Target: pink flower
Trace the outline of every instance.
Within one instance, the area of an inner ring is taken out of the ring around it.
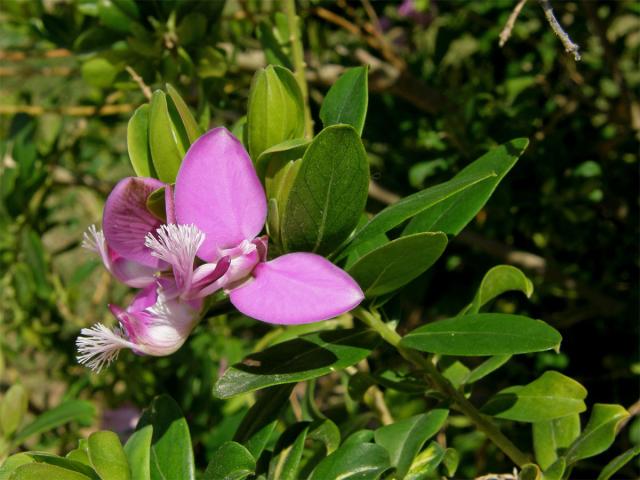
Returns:
[[[267,207],[264,191],[249,156],[239,141],[225,128],[217,128],[200,137],[187,152],[177,176],[175,190],[155,179],[129,177],[118,183],[106,202],[103,220],[104,234],[93,228],[85,238],[85,244],[100,254],[107,269],[127,285],[145,288],[126,310],[109,306],[121,325],[112,331],[99,324],[89,329],[83,329],[78,340],[79,361],[97,370],[111,362],[121,348],[130,348],[137,352],[152,355],[166,355],[172,353],[182,345],[199,319],[202,298],[222,289],[239,311],[258,320],[274,324],[300,324],[325,320],[349,311],[362,301],[363,293],[355,281],[345,272],[321,256],[310,253],[292,253],[267,261],[267,237],[258,237],[265,224]],[[145,204],[150,194],[165,185],[166,224],[149,212]]]

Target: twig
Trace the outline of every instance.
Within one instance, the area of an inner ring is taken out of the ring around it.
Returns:
[[[556,18],[549,0],[538,0],[553,31],[560,39],[567,53],[573,54],[575,60],[577,61],[581,60],[581,56],[579,52],[579,46],[573,42],[569,36],[564,30]]]
[[[77,116],[92,116],[96,115],[101,116],[116,115],[118,114],[129,113],[134,110],[135,106],[130,104],[119,104],[117,105],[104,105],[100,107],[92,106],[69,106],[50,109],[46,109],[42,106],[28,105],[0,105],[0,114],[11,115],[19,113],[25,113],[34,116],[40,116],[49,113],[57,113],[62,115]]]
[[[147,99],[147,100],[151,100],[152,96],[152,92],[149,86],[145,83],[143,78],[130,66],[127,65],[125,68],[127,72],[131,75],[132,79],[138,84],[142,92]]]
[[[503,47],[510,37],[516,20],[525,4],[526,4],[527,0],[520,0],[516,5],[509,17],[504,27],[499,36],[499,46]]]

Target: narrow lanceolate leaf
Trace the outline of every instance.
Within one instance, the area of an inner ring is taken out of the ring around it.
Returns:
[[[152,480],[160,480],[178,478],[186,480],[193,480],[195,476],[195,470],[192,445],[188,425],[177,404],[172,398],[166,395],[161,395],[154,399],[149,409],[145,411],[137,426],[138,431],[149,425],[153,426],[153,431],[150,456],[150,471]]]
[[[347,249],[341,252],[339,259],[348,256],[351,250],[357,246],[374,238],[398,226],[408,219],[433,206],[445,200],[455,194],[469,188],[478,183],[488,181],[496,174],[491,174],[468,175],[457,177],[451,180],[408,196],[383,210],[374,217],[363,227],[356,232]]]
[[[126,456],[118,437],[114,432],[108,431],[99,431],[90,435],[88,439],[88,453],[91,464],[102,480],[131,480],[131,474]]]
[[[132,478],[136,480],[151,480],[150,465],[151,449],[153,433],[153,425],[148,425],[135,431],[127,441],[124,448],[131,470]]]
[[[263,70],[258,71],[254,77],[249,97],[246,130],[248,150],[252,159],[256,161],[262,152],[273,146],[288,140],[302,137],[304,133],[304,107],[302,94],[293,74],[284,67],[270,65]]]
[[[189,108],[177,91],[172,85],[168,84],[166,86],[169,95],[178,112],[184,128],[188,137],[189,142],[192,143],[203,133],[198,125]]]
[[[411,281],[430,268],[442,254],[447,244],[447,235],[440,233],[423,233],[399,238],[373,250],[360,258],[348,268],[348,272],[358,283],[367,297],[374,297],[397,290]]]
[[[453,180],[471,175],[496,174],[489,181],[478,184],[422,212],[411,220],[405,231],[406,234],[428,231],[442,231],[448,234],[457,235],[475,216],[485,204],[493,193],[500,182],[513,166],[529,144],[527,138],[517,138],[491,150],[461,171]]]
[[[309,146],[310,141],[303,138],[298,138],[285,141],[281,143],[271,147],[263,152],[258,158],[255,163],[255,167],[259,177],[264,180],[266,175],[273,178],[279,169],[289,161],[301,159]],[[268,185],[266,183],[267,195],[272,196]]]
[[[608,480],[628,463],[636,456],[640,455],[640,445],[637,445],[611,460],[602,470],[596,480]]]
[[[136,109],[128,123],[127,132],[127,145],[129,157],[134,170],[137,176],[158,178],[154,168],[149,147],[149,105],[145,104]]]
[[[435,409],[427,413],[414,416],[377,429],[375,433],[375,442],[383,447],[388,451],[391,463],[396,469],[397,478],[403,478],[409,470],[414,459],[428,439],[435,435],[442,427],[448,416],[448,409]]]
[[[413,461],[410,470],[404,478],[407,480],[423,480],[427,478],[431,478],[430,476],[443,461],[444,461],[447,449],[444,448],[434,441],[432,441]]]
[[[517,315],[490,313],[467,315],[434,322],[415,329],[402,339],[403,346],[426,352],[449,355],[472,356],[518,354],[541,351],[552,349],[558,349],[562,338],[556,330],[544,322]]]
[[[243,446],[233,441],[229,441],[222,444],[214,453],[204,475],[204,480],[241,480],[254,473],[256,466],[256,461],[249,451]]]
[[[0,423],[2,427],[2,432],[6,438],[12,435],[18,428],[21,424],[28,407],[28,397],[25,389],[21,384],[16,384],[11,386],[4,396],[0,405]]]
[[[580,434],[580,421],[579,414],[574,414],[548,421],[533,423],[533,441],[536,460],[542,469],[547,469],[557,460],[559,455],[565,451]]]
[[[564,457],[560,457],[550,466],[542,472],[542,480],[562,480],[563,476],[566,469],[566,461]]]
[[[351,480],[375,480],[380,478],[381,474],[391,468],[389,456],[385,448],[379,445],[371,443],[357,443],[345,443],[335,452],[325,458],[318,464],[309,477],[309,480],[326,480],[330,479]]]
[[[84,425],[92,424],[95,413],[95,408],[90,402],[81,400],[70,400],[58,406],[45,412],[39,416],[31,423],[19,430],[13,440],[16,445],[20,444],[29,437],[33,435],[51,430],[72,421],[77,421]]]
[[[43,452],[31,452],[27,453],[32,457],[35,462],[51,465],[82,474],[93,480],[101,480],[106,477],[100,477],[91,466],[68,458],[60,457],[56,455]],[[117,477],[113,479],[116,480]]]
[[[229,368],[214,386],[214,395],[219,398],[225,398],[275,385],[291,383],[313,379],[355,364],[367,357],[378,344],[379,338],[374,331],[359,329],[349,329],[347,330],[323,331],[303,336],[271,347],[261,352],[249,355],[244,361]]]
[[[362,133],[365,121],[368,103],[368,66],[363,66],[349,69],[339,78],[330,89],[324,99],[319,114],[325,128],[332,125],[339,124],[348,124],[353,126],[360,136]]]
[[[468,384],[476,382],[490,374],[508,362],[512,355],[497,355],[488,359],[469,372],[463,383]]]
[[[519,291],[530,297],[533,292],[533,284],[525,275],[522,271],[515,267],[508,265],[499,265],[490,269],[485,275],[471,304],[466,311],[469,313],[478,313],[481,308],[495,298],[504,293],[510,291]]]
[[[291,426],[280,436],[274,450],[272,459],[269,468],[269,478],[276,478],[280,480],[295,480],[299,479],[298,470],[304,449],[305,443],[310,426],[310,422],[300,422]]]
[[[361,141],[353,127],[345,125],[336,125],[325,129],[315,137],[303,156],[299,170],[289,193],[282,213],[280,230],[282,244],[286,251],[310,251],[327,255],[340,245],[354,230],[365,207],[369,180],[369,172],[367,156]]]
[[[488,401],[482,409],[483,412],[498,418],[524,422],[542,422],[579,413],[586,410],[585,400],[587,393],[586,389],[576,381],[555,371],[547,371],[540,377],[527,385],[510,387],[501,391]]]
[[[178,140],[169,112],[166,96],[164,92],[158,90],[153,94],[150,105],[149,118],[149,144],[152,162],[158,177],[162,181],[166,183],[174,183],[184,152],[179,147]]]
[[[578,438],[574,441],[565,454],[567,462],[570,465],[582,459],[594,456],[607,450],[613,444],[617,432],[617,428],[620,422],[629,416],[629,412],[620,405],[612,404],[595,404],[592,409],[589,420],[584,430]]]

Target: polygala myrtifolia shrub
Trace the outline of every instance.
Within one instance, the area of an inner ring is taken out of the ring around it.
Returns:
[[[488,271],[466,307],[452,318],[431,322],[401,336],[389,300],[401,289],[429,269],[443,253],[449,241],[473,219],[526,148],[528,140],[520,138],[495,147],[447,181],[406,197],[370,217],[365,211],[369,181],[368,158],[360,138],[368,109],[367,68],[349,69],[330,89],[319,111],[323,129],[314,135],[299,78],[282,66],[270,66],[255,74],[246,116],[230,131],[220,126],[204,133],[175,88],[155,92],[148,105],[139,107],[128,122],[128,153],[137,176],[120,180],[106,200],[101,229],[90,226],[83,245],[100,256],[106,269],[119,281],[139,290],[128,307],[108,306],[117,321],[115,328],[100,324],[82,330],[77,341],[78,361],[99,373],[125,348],[142,355],[163,356],[178,351],[203,316],[237,311],[257,321],[288,326],[243,361],[226,369],[212,391],[219,400],[256,392],[256,401],[235,429],[234,438],[219,445],[203,474],[197,473],[188,425],[176,403],[166,395],[155,398],[124,447],[115,433],[97,430],[64,457],[42,452],[22,452],[9,457],[0,471],[0,479],[138,479],[379,479],[455,478],[461,455],[446,443],[448,429],[472,426],[517,466],[519,478],[554,480],[570,478],[575,463],[606,451],[629,413],[619,405],[595,404],[582,420],[587,392],[577,381],[553,370],[502,390],[478,407],[471,399],[475,384],[505,365],[513,355],[560,349],[561,335],[545,322],[514,314],[491,313],[492,300],[510,290],[531,296],[533,285],[519,269],[501,264]],[[2,403],[4,440],[10,444],[22,430],[6,421],[24,410],[24,392],[8,394]],[[317,401],[314,395],[317,378],[328,376],[341,384],[338,414],[333,400]],[[598,478],[607,479],[639,452],[636,448],[610,460]],[[504,421],[530,425],[531,441],[509,423],[517,442],[503,434]],[[418,405],[420,410],[389,408],[387,400]],[[294,387],[303,399],[288,410]]]

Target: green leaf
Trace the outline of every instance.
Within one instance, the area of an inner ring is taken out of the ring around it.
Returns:
[[[91,464],[102,480],[127,480],[131,479],[131,474],[126,456],[118,437],[114,432],[108,431],[99,431],[91,434],[88,439],[88,453]]]
[[[321,442],[324,444],[327,455],[331,454],[339,447],[341,436],[340,431],[334,422],[328,419],[318,420],[312,423],[309,429],[308,438],[312,440],[316,440]]]
[[[271,347],[261,352],[249,355],[244,361],[229,368],[214,386],[214,395],[219,398],[225,398],[271,386],[308,380],[354,365],[368,356],[378,343],[379,338],[374,331],[360,329],[351,329],[347,330],[323,331],[306,335]]]
[[[140,430],[148,425],[152,426],[153,432],[150,458],[151,480],[179,479],[184,480],[193,480],[195,476],[195,470],[192,445],[188,425],[179,407],[173,399],[167,395],[160,395],[154,399],[150,407],[143,414],[136,429]]]
[[[563,476],[566,469],[566,463],[565,458],[561,457],[552,464],[552,465],[542,472],[542,480],[562,480]]]
[[[248,103],[247,124],[246,129],[248,149],[251,157],[254,161],[267,149],[288,140],[302,137],[304,132],[304,107],[302,94],[293,74],[284,67],[271,65],[257,72],[253,79]]]
[[[608,480],[616,473],[635,457],[640,455],[640,445],[637,445],[611,460],[602,470],[596,480]]]
[[[166,207],[165,198],[166,194],[165,191],[166,187],[162,187],[158,189],[153,191],[148,197],[146,202],[146,206],[147,210],[151,213],[157,218],[166,223]]]
[[[541,351],[559,348],[561,337],[559,333],[545,322],[511,314],[484,313],[462,316],[430,323],[414,330],[404,337],[401,342],[403,346],[426,352],[450,355],[471,356],[517,354]]]
[[[287,140],[271,147],[262,152],[256,161],[255,166],[258,176],[263,180],[267,175],[271,178],[286,164],[290,161],[301,159],[306,151],[311,142],[303,138],[298,138]],[[267,181],[266,184],[267,195],[270,197],[274,195],[275,186],[270,189]]]
[[[33,435],[51,430],[72,421],[76,421],[84,425],[92,424],[95,414],[95,408],[90,402],[81,400],[69,400],[58,406],[41,414],[31,423],[26,426],[17,433],[13,440],[14,444],[18,445],[24,442],[28,438]]]
[[[488,181],[496,174],[487,174],[485,175],[467,175],[463,177],[457,177],[451,180],[408,196],[394,204],[387,207],[370,220],[366,225],[357,231],[346,249],[339,255],[338,259],[343,258],[359,245],[372,239],[400,225],[406,220],[443,201],[455,194],[469,188],[478,183]]]
[[[288,400],[295,384],[285,384],[266,389],[255,403],[245,415],[242,421],[238,427],[233,439],[237,442],[243,444],[256,459],[259,458],[276,427],[278,420],[278,416],[288,404]]]
[[[149,118],[149,144],[152,162],[159,179],[166,183],[172,183],[174,182],[184,154],[179,147],[177,135],[171,119],[165,93],[157,89],[153,94],[150,105]]]
[[[566,450],[571,444],[580,434],[580,419],[578,413],[544,422],[533,423],[532,427],[533,431],[533,443],[536,460],[542,469],[547,469],[557,460],[559,455],[563,455]]]
[[[428,232],[399,238],[388,243],[364,255],[348,268],[348,273],[357,281],[367,297],[374,297],[397,290],[411,281],[430,268],[442,254],[447,244],[447,236],[441,232],[435,233]]]
[[[613,444],[617,432],[617,428],[620,422],[628,417],[629,413],[622,406],[614,404],[600,404],[598,403],[593,406],[589,420],[581,435],[576,439],[566,452],[566,456],[567,464],[570,465],[582,459],[594,456],[605,451]]]
[[[391,463],[396,469],[395,475],[399,478],[404,478],[411,466],[414,459],[428,439],[435,435],[443,426],[448,416],[448,409],[435,409],[427,413],[414,416],[380,428],[375,431],[375,442],[383,447],[388,451]]]
[[[91,86],[101,88],[106,88],[111,86],[115,79],[118,73],[118,68],[104,58],[98,57],[94,57],[82,64],[81,71],[83,79]]]
[[[485,204],[493,193],[500,182],[513,166],[529,144],[527,138],[518,138],[492,149],[484,155],[463,169],[453,180],[470,176],[479,176],[494,173],[495,175],[488,181],[480,183],[426,210],[413,218],[403,234],[408,234],[426,231],[442,231],[451,235],[457,235],[476,215]]]
[[[192,143],[200,137],[203,133],[198,125],[189,108],[177,91],[172,85],[168,84],[166,86],[167,92],[172,100],[178,112],[183,125],[188,137],[189,142]]]
[[[91,466],[78,461],[43,452],[29,452],[28,454],[37,462],[52,465],[82,474],[93,480],[101,480],[101,478]],[[115,476],[113,480],[118,480]]]
[[[488,359],[472,370],[470,372],[463,382],[464,384],[468,384],[473,383],[485,377],[499,368],[509,361],[512,355],[497,355]]]
[[[136,109],[128,123],[127,130],[127,145],[130,161],[137,176],[148,177],[157,177],[151,158],[149,147],[149,105],[145,104]]]
[[[14,480],[41,480],[45,478],[48,480],[91,480],[89,477],[81,473],[45,463],[32,463],[18,467],[9,479]]]
[[[28,464],[36,462],[28,453],[19,453],[11,456],[6,459],[0,466],[0,480],[8,480],[11,478],[11,474],[19,467]]]
[[[276,445],[269,469],[269,478],[276,478],[280,480],[298,480],[298,470],[304,449],[305,443],[310,426],[310,422],[299,422],[289,427],[280,437]]]
[[[349,125],[336,125],[325,129],[316,136],[305,152],[282,213],[281,226],[281,242],[286,251],[309,251],[328,255],[347,239],[357,225],[366,203],[369,180],[369,172],[367,156],[361,141],[355,130]]]
[[[389,455],[384,447],[371,443],[346,443],[336,451],[322,460],[315,468],[307,480],[326,480],[330,479],[351,480],[375,480],[379,478],[381,474],[391,467]]]
[[[509,387],[501,391],[487,402],[482,409],[483,412],[498,418],[524,422],[540,422],[579,413],[586,410],[584,400],[587,394],[586,389],[576,381],[555,371],[547,371],[540,377],[527,385]]]
[[[518,480],[541,480],[542,473],[538,465],[533,464],[524,464],[518,476]]]
[[[446,448],[444,456],[442,463],[447,473],[447,476],[452,477],[454,476],[456,472],[460,462],[460,454],[456,449],[452,448]]]
[[[250,452],[243,446],[233,441],[229,441],[222,444],[214,453],[204,475],[205,480],[241,480],[254,473],[256,466],[256,461]]]
[[[471,304],[468,308],[468,313],[478,313],[480,309],[489,302],[503,293],[510,291],[521,291],[529,298],[533,292],[533,283],[526,277],[522,271],[515,267],[507,265],[499,265],[490,269],[485,275]]]
[[[127,441],[124,448],[131,470],[131,475],[134,480],[151,480],[150,465],[151,449],[153,433],[153,429],[152,425],[148,425],[135,431]]]
[[[23,420],[28,408],[28,398],[25,388],[20,384],[13,384],[5,394],[0,405],[0,423],[2,427],[2,431],[5,437],[11,436],[19,427]]]
[[[332,125],[341,124],[347,124],[352,125],[359,135],[362,135],[368,104],[368,66],[362,66],[349,69],[342,74],[330,89],[323,101],[319,115],[325,128]]]
[[[427,478],[431,478],[430,474],[435,471],[438,466],[444,461],[447,449],[444,448],[434,441],[432,441],[427,448],[420,453],[414,460],[408,473],[405,477],[405,480],[423,480]]]

